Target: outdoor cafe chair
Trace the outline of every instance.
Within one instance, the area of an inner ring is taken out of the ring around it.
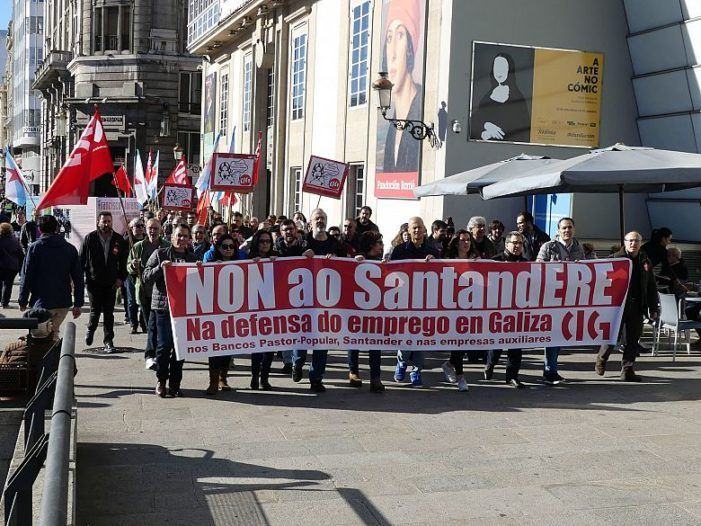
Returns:
[[[701,329],[701,322],[683,319],[683,298],[677,302],[675,294],[659,294],[660,300],[660,319],[656,331],[653,346],[653,355],[656,355],[659,347],[662,330],[668,330],[674,332],[673,355],[673,362],[675,361],[679,335],[683,331],[686,340],[687,352],[690,355],[691,335],[690,331],[693,329]]]

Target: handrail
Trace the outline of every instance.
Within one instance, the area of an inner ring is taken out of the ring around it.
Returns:
[[[68,484],[71,431],[71,421],[74,402],[75,348],[75,338],[76,328],[74,323],[70,322],[66,324],[58,367],[58,375],[55,391],[44,479],[44,484],[41,502],[39,524],[43,526],[65,526],[67,522]]]

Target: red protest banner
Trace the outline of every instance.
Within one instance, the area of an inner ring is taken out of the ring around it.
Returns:
[[[180,359],[278,350],[348,348],[363,350],[423,350],[427,351],[554,346],[595,345],[616,341],[630,274],[630,261],[625,259],[564,263],[502,263],[487,261],[405,261],[385,263],[338,258],[299,258],[257,262],[247,261],[203,265],[177,264],[165,268],[176,350]]]
[[[210,187],[211,190],[219,190],[244,194],[253,191],[255,184],[254,172],[256,156],[247,154],[223,153],[213,153]]]
[[[303,193],[304,192],[340,199],[349,170],[348,164],[316,156],[311,156],[309,161],[302,188]]]

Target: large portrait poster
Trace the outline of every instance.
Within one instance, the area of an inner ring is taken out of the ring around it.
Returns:
[[[479,42],[473,42],[472,82],[469,138],[473,140],[568,146],[591,148],[599,145],[600,109],[603,68],[603,54],[572,50],[549,49]]]
[[[391,107],[386,117],[400,119],[421,120],[423,116],[423,90],[425,43],[425,20],[426,0],[382,0],[381,70],[388,72],[388,78],[393,84]],[[380,117],[377,125],[375,196],[379,198],[414,199],[413,188],[419,185],[420,158],[422,142],[413,138],[409,133],[396,129]]]
[[[204,134],[213,134],[215,130],[216,108],[217,92],[216,94],[217,82],[217,77],[215,72],[206,77],[205,82],[205,95],[204,118]]]

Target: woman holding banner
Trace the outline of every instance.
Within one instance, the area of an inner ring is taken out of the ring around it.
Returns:
[[[275,353],[273,352],[264,352],[251,354],[251,376],[250,389],[255,390],[261,388],[264,390],[271,390],[272,388],[269,382],[269,377],[271,366]],[[273,239],[271,234],[265,230],[259,230],[254,233],[251,241],[249,253],[249,258],[258,261],[261,259],[267,259],[274,260],[278,255],[273,246]]]
[[[212,357],[208,359],[209,369],[209,384],[205,392],[208,395],[213,396],[217,394],[219,390],[224,391],[232,391],[227,381],[227,374],[232,361],[232,355],[222,356]],[[242,259],[239,249],[238,239],[227,233],[222,235],[205,254],[203,260],[204,263],[233,261]]]
[[[460,229],[455,234],[450,241],[446,250],[446,259],[476,260],[481,258],[474,244],[474,240],[471,233],[464,229]],[[450,355],[450,359],[442,364],[442,369],[446,379],[450,383],[457,384],[458,390],[464,392],[468,391],[468,385],[463,374],[463,359],[466,351],[451,351]]]

